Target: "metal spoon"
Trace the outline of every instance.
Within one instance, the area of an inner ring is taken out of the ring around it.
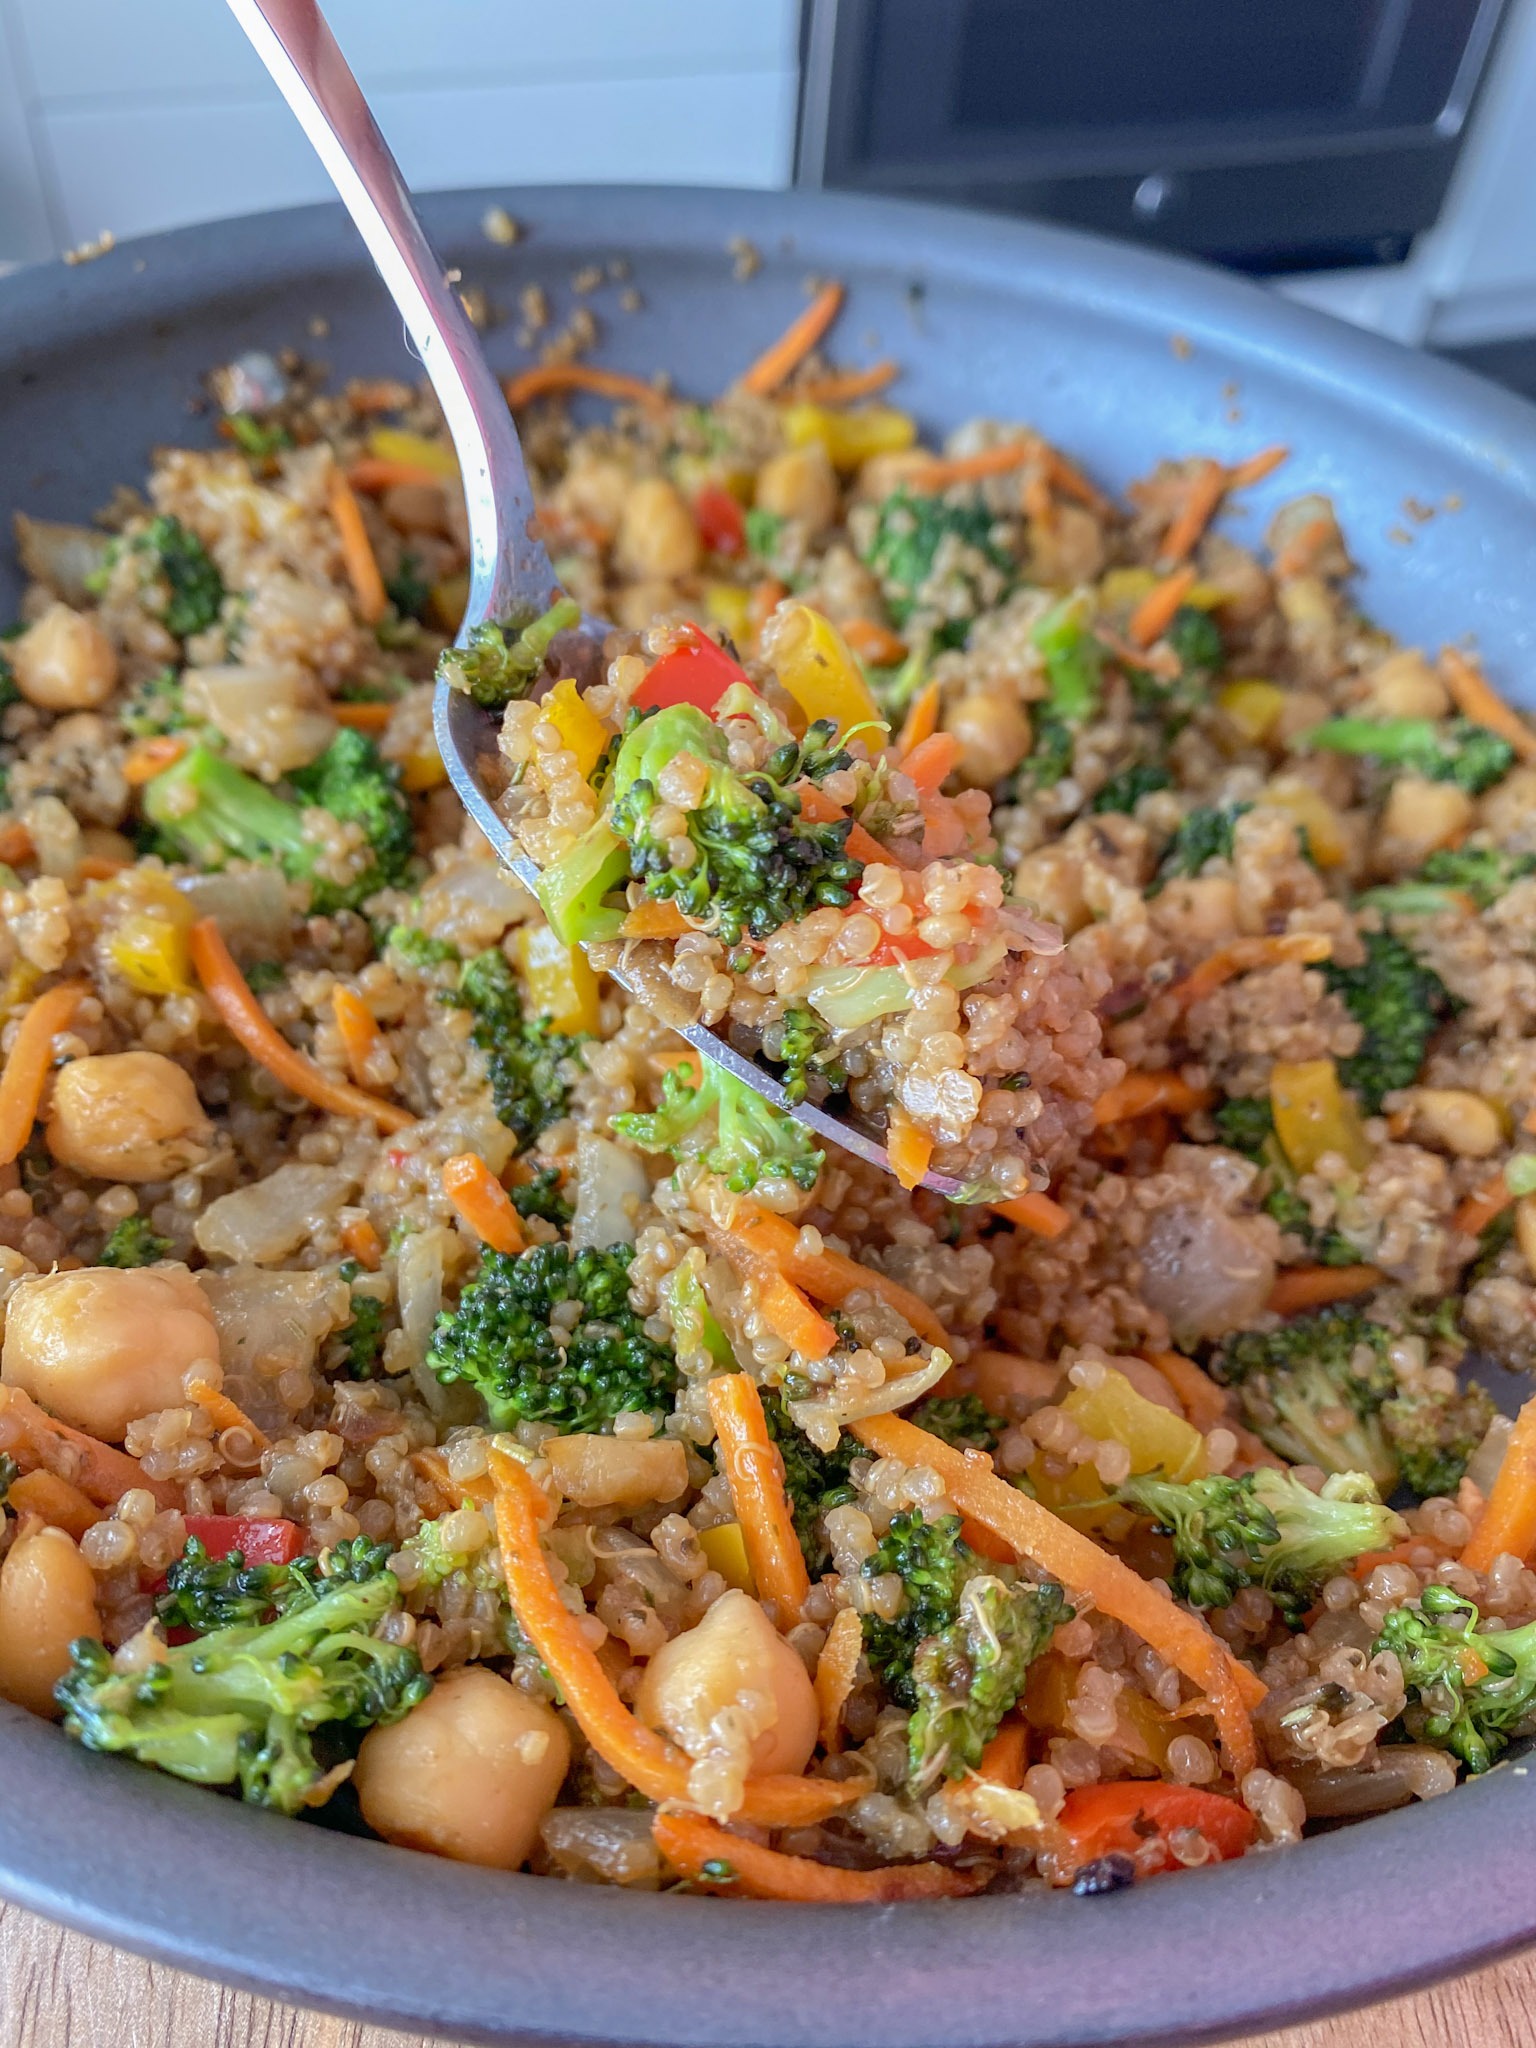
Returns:
[[[398,166],[315,0],[227,0],[233,13],[322,161],[398,308],[444,413],[461,469],[470,538],[470,587],[458,644],[479,624],[543,612],[557,594],[556,578],[536,528],[532,493],[510,409],[440,260],[426,238]],[[433,717],[439,749],[454,789],[504,865],[531,891],[539,879],[486,794],[479,762],[497,760],[497,718],[461,693],[439,684]],[[807,1102],[790,1103],[781,1082],[704,1025],[663,1019],[699,1053],[825,1140],[888,1172],[890,1162],[881,1136]],[[953,1199],[963,1194],[960,1181],[930,1171],[923,1184]],[[607,630],[602,621],[583,620],[583,630],[599,638]],[[621,973],[614,976],[637,1000],[648,1001]]]

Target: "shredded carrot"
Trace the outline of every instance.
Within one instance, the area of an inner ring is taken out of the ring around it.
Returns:
[[[1177,1116],[1183,1116],[1206,1106],[1212,1098],[1210,1090],[1191,1086],[1173,1068],[1149,1072],[1131,1072],[1098,1098],[1093,1107],[1093,1124],[1100,1127],[1161,1111]]]
[[[801,803],[801,814],[808,822],[821,823],[838,822],[847,817],[846,810],[807,779],[795,784],[795,793]],[[891,855],[864,827],[854,820],[844,844],[844,851],[849,857],[865,864],[893,864]]]
[[[896,1458],[909,1467],[926,1466],[940,1475],[955,1506],[1006,1539],[1016,1551],[1059,1580],[1070,1594],[1089,1597],[1099,1611],[1125,1624],[1206,1693],[1233,1773],[1238,1779],[1258,1761],[1250,1710],[1266,1696],[1266,1688],[1196,1616],[1174,1604],[1154,1585],[1026,1494],[997,1476],[986,1453],[964,1453],[902,1418],[886,1415],[852,1423],[853,1433],[878,1455]]]
[[[861,616],[843,622],[840,628],[844,640],[860,662],[870,666],[888,667],[898,664],[905,659],[908,650],[905,642],[888,627],[873,619]]]
[[[680,937],[695,929],[674,901],[643,901],[627,913],[621,928],[621,936],[627,939],[656,939]]]
[[[543,1550],[540,1531],[548,1503],[521,1463],[497,1446],[489,1457],[498,1542],[510,1602],[522,1629],[591,1746],[629,1783],[655,1802],[689,1803],[690,1760],[669,1741],[637,1720],[621,1700],[596,1652],[588,1645],[577,1617],[566,1607]],[[747,1780],[738,1819],[770,1827],[812,1825],[860,1797],[868,1787],[863,1779],[836,1782],[773,1774]]]
[[[963,1541],[979,1555],[997,1562],[1013,1563],[1014,1558],[1012,1547],[985,1526],[969,1516],[962,1516],[960,1533]]]
[[[758,1389],[747,1373],[733,1372],[712,1376],[706,1390],[721,1468],[726,1476],[736,1520],[741,1528],[750,1569],[760,1598],[773,1604],[777,1626],[783,1631],[799,1624],[811,1586],[785,1489],[783,1461],[771,1438]]]
[[[357,499],[345,475],[338,469],[333,472],[329,492],[329,509],[340,539],[344,566],[352,587],[358,615],[367,624],[377,624],[389,609],[389,600]]]
[[[1127,624],[1127,635],[1134,647],[1148,648],[1165,633],[1199,575],[1191,564],[1176,570],[1154,586],[1135,608]]]
[[[906,758],[929,740],[936,733],[940,703],[940,687],[937,682],[930,682],[919,691],[910,706],[895,745],[897,763],[904,763]]]
[[[13,817],[0,824],[0,861],[10,865],[16,865],[31,858],[35,850],[31,833],[19,819]]]
[[[1318,517],[1302,526],[1275,556],[1272,565],[1272,574],[1281,581],[1308,571],[1334,531],[1333,521],[1326,517]]]
[[[961,743],[954,733],[935,731],[902,756],[899,764],[901,772],[927,794],[935,793],[957,766],[961,752]]]
[[[1228,487],[1233,489],[1248,487],[1262,480],[1284,463],[1289,457],[1289,448],[1283,444],[1275,444],[1230,467],[1227,473]]]
[[[893,359],[883,359],[861,370],[832,373],[802,380],[789,395],[794,401],[824,406],[833,406],[852,402],[882,392],[899,377],[900,367]]]
[[[353,491],[368,495],[376,495],[396,486],[423,487],[444,493],[450,480],[440,473],[417,463],[365,454],[349,465],[345,473],[347,482]]]
[[[1510,1187],[1502,1168],[1466,1196],[1453,1215],[1452,1226],[1455,1231],[1470,1238],[1476,1238],[1517,1199]]]
[[[101,881],[110,880],[134,864],[130,861],[117,860],[101,855],[86,855],[77,864],[75,875],[77,881]]]
[[[50,1416],[17,1387],[0,1384],[0,1449],[25,1469],[44,1469],[70,1481],[99,1505],[112,1507],[132,1488],[148,1488],[161,1508],[181,1505],[181,1491],[167,1481],[149,1478],[137,1460],[122,1451]]]
[[[665,408],[670,402],[667,394],[638,376],[579,362],[541,364],[531,367],[506,380],[504,390],[509,407],[516,412],[535,398],[573,391],[585,392],[618,401],[628,401],[654,408]]]
[[[1216,512],[1228,487],[1228,471],[1219,463],[1207,458],[1197,466],[1189,477],[1184,501],[1163,536],[1159,552],[1161,561],[1170,565],[1183,562],[1199,540]]]
[[[232,1399],[202,1379],[187,1380],[185,1389],[188,1397],[202,1409],[217,1430],[242,1429],[249,1435],[256,1449],[263,1450],[269,1446],[269,1438]]]
[[[354,1080],[361,1086],[366,1086],[369,1068],[382,1042],[382,1034],[375,1018],[360,996],[348,986],[339,983],[333,993],[333,1013]]]
[[[1287,1317],[1357,1297],[1380,1285],[1384,1277],[1379,1268],[1366,1264],[1338,1267],[1311,1265],[1299,1266],[1282,1271],[1275,1281],[1265,1305],[1271,1313]]]
[[[1011,472],[1039,456],[1042,446],[1036,439],[998,445],[967,456],[947,457],[919,457],[912,463],[908,475],[914,487],[925,492],[936,492],[963,483],[983,480]]]
[[[841,309],[845,296],[844,287],[835,280],[822,285],[810,302],[779,338],[754,361],[739,381],[741,390],[756,396],[768,397],[778,390],[827,333]]]
[[[1363,1581],[1378,1565],[1394,1563],[1411,1563],[1416,1557],[1422,1566],[1425,1551],[1438,1551],[1442,1559],[1449,1554],[1440,1542],[1423,1534],[1416,1534],[1386,1549],[1365,1552],[1356,1557],[1347,1568],[1348,1576]]]
[[[1523,761],[1536,760],[1536,732],[1499,697],[1478,668],[1457,649],[1445,646],[1441,654],[1441,668],[1452,697],[1462,715],[1508,742]]]
[[[1180,1403],[1187,1419],[1204,1434],[1226,1422],[1228,1410],[1227,1399],[1222,1389],[1195,1363],[1177,1352],[1148,1350],[1141,1354],[1164,1378]]]
[[[1295,933],[1272,936],[1239,938],[1216,950],[1169,990],[1170,995],[1186,1006],[1203,1000],[1228,981],[1239,976],[1292,961],[1306,965],[1315,964],[1331,957],[1332,941],[1327,935],[1319,933]]]
[[[207,917],[194,925],[188,938],[193,966],[206,993],[227,1029],[248,1053],[290,1090],[333,1114],[372,1119],[383,1131],[396,1132],[415,1124],[410,1113],[349,1084],[331,1079],[312,1060],[287,1043],[261,1009],[229,951],[215,920]],[[0,1098],[4,1093],[4,1079],[0,1077]]]
[[[933,1137],[913,1121],[899,1105],[893,1105],[888,1124],[886,1147],[891,1172],[902,1187],[910,1192],[921,1184],[929,1168],[934,1147]]]
[[[1004,1721],[983,1751],[977,1766],[977,1774],[988,1781],[1016,1790],[1021,1788],[1028,1757],[1028,1726],[1022,1718],[1011,1718]]]
[[[753,1286],[759,1309],[772,1330],[793,1350],[813,1359],[828,1356],[836,1343],[836,1331],[826,1319],[820,1316],[802,1291],[785,1274],[772,1254],[746,1241],[738,1228],[728,1232],[711,1229],[709,1235],[714,1248]]]
[[[919,1337],[953,1355],[956,1347],[926,1302],[891,1278],[825,1246],[815,1255],[801,1249],[799,1229],[784,1217],[744,1210],[733,1226],[731,1237],[766,1259],[814,1299],[838,1307],[855,1291],[873,1292],[905,1318]]]
[[[1101,516],[1106,516],[1114,510],[1112,500],[1101,491],[1067,458],[1054,448],[1047,446],[1044,451],[1046,472],[1051,484],[1064,495],[1073,498]]]
[[[122,773],[125,781],[132,787],[139,787],[173,765],[189,751],[189,741],[180,734],[162,734],[138,741],[127,753],[122,764]]]
[[[368,1217],[356,1217],[342,1228],[341,1237],[343,1249],[362,1266],[369,1271],[378,1271],[382,1264],[384,1246],[376,1228]]]
[[[53,1058],[53,1039],[69,1027],[79,1003],[90,991],[83,982],[63,982],[44,992],[30,1005],[21,1022],[0,1078],[0,1165],[8,1165],[18,1157],[30,1139]]]
[[[445,1160],[440,1173],[442,1190],[457,1214],[491,1250],[514,1255],[525,1249],[527,1243],[519,1215],[502,1185],[479,1155],[468,1151]]]
[[[1487,1572],[1499,1556],[1507,1554],[1524,1562],[1536,1545],[1536,1398],[1522,1405],[1509,1437],[1504,1456],[1482,1512],[1463,1551],[1460,1561],[1470,1569]]]
[[[855,1682],[862,1646],[862,1628],[857,1611],[849,1606],[836,1612],[819,1655],[814,1680],[819,1712],[820,1741],[829,1755],[840,1753],[842,1746],[841,1717]]]
[[[329,706],[330,713],[337,724],[360,732],[377,734],[386,730],[397,708],[394,703],[365,701],[361,702],[345,702],[333,700]]]
[[[1049,1239],[1060,1236],[1072,1221],[1071,1213],[1045,1193],[1033,1192],[991,1205],[996,1212],[1020,1227]]]
[[[768,1848],[698,1816],[660,1811],[652,1823],[653,1837],[669,1865],[699,1889],[732,1896],[821,1904],[869,1904],[962,1897],[976,1890],[984,1880],[980,1873],[966,1873],[952,1867],[928,1862],[855,1870]]]
[[[77,1541],[103,1517],[103,1511],[76,1485],[55,1473],[41,1468],[35,1468],[12,1480],[5,1503],[16,1515],[35,1514],[50,1526],[62,1529]]]

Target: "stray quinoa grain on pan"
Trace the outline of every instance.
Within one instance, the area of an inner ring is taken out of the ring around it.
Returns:
[[[927,450],[885,364],[837,370],[820,353],[842,294],[825,284],[790,331],[710,405],[571,360],[511,380],[561,592],[552,610],[449,642],[468,588],[458,471],[431,398],[390,381],[328,393],[302,368],[248,360],[212,448],[166,450],[96,526],[16,518],[27,593],[0,651],[0,1691],[84,1744],[295,1817],[349,1793],[375,1833],[433,1854],[589,1882],[838,1903],[1070,1886],[1087,1897],[1447,1791],[1536,1727],[1536,1405],[1501,1418],[1463,1358],[1536,1365],[1536,737],[1464,651],[1401,648],[1355,609],[1345,534],[1303,477],[1252,550],[1216,525],[1225,498],[1272,477],[1286,453],[1171,459],[1116,502],[1032,425],[979,419]],[[536,898],[497,866],[448,791],[429,716],[437,675],[500,718],[499,808],[541,875]],[[805,1099],[885,1131],[892,1173],[840,1154],[691,1051],[672,1026],[706,1022]],[[586,611],[618,621],[598,677],[563,672],[560,634]]]

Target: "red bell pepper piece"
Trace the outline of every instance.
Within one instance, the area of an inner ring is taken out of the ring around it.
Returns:
[[[284,1565],[292,1562],[303,1553],[305,1541],[304,1531],[288,1519],[248,1518],[228,1515],[186,1516],[187,1536],[200,1540],[211,1557],[223,1558],[238,1548],[247,1565],[268,1564]]]
[[[747,541],[743,511],[737,499],[724,487],[707,483],[700,490],[694,502],[694,515],[702,543],[707,552],[722,557],[733,558],[745,554]]]
[[[1216,1860],[1231,1860],[1243,1855],[1256,1839],[1255,1817],[1234,1799],[1194,1787],[1161,1782],[1121,1781],[1073,1789],[1067,1796],[1057,1821],[1069,1839],[1077,1868],[1116,1852],[1131,1856],[1142,1875],[1171,1867],[1175,1860],[1167,1846],[1166,1837],[1176,1829],[1196,1829],[1210,1845]]]
[[[698,629],[689,629],[688,634],[653,666],[631,701],[642,710],[660,709],[687,703],[711,714],[722,695],[734,684],[750,684],[750,678],[738,663]]]

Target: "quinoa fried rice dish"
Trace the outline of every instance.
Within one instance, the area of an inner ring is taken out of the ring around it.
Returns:
[[[1464,651],[1401,648],[1362,613],[1331,504],[1300,489],[1249,547],[1216,521],[1287,455],[1169,460],[1116,503],[1031,425],[979,419],[927,451],[885,364],[839,372],[822,347],[840,295],[825,286],[792,330],[711,405],[561,355],[510,381],[562,595],[544,617],[479,628],[457,649],[468,541],[454,458],[428,394],[252,357],[216,375],[217,443],[166,451],[88,525],[16,520],[28,591],[1,658],[0,1691],[86,1745],[295,1816],[334,1799],[382,1838],[443,1856],[591,1882],[840,1903],[1071,1885],[1086,1897],[1442,1793],[1536,1726],[1536,1405],[1510,1423],[1460,1367],[1468,1350],[1524,1370],[1536,1351],[1536,737]],[[434,677],[497,714],[497,806],[542,879],[525,891],[462,818],[431,739]],[[687,1047],[671,1026],[698,1022],[888,1145],[889,1173],[832,1148]],[[596,673],[562,658],[582,610],[617,621]]]

